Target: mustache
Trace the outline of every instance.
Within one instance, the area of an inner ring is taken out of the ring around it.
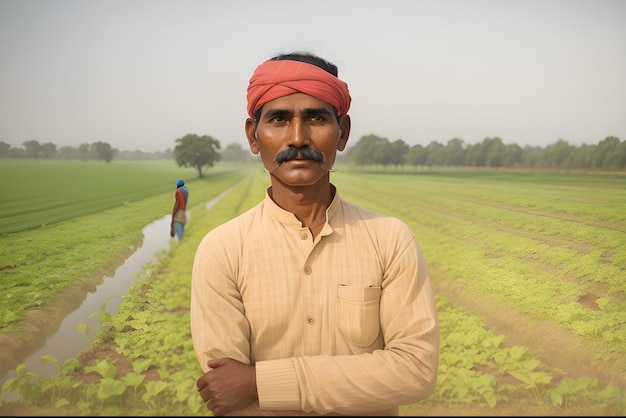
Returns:
[[[290,146],[289,148],[281,152],[276,156],[275,161],[278,164],[295,159],[300,155],[303,159],[310,160],[321,163],[325,162],[325,158],[324,154],[317,151],[306,145],[305,146],[299,147]]]

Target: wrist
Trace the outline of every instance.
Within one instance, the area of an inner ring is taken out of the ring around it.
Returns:
[[[255,365],[251,365],[251,370],[249,382],[249,391],[250,395],[254,397],[255,400],[258,399],[258,395],[256,377],[256,369]]]

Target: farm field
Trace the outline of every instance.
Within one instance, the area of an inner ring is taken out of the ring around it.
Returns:
[[[436,172],[432,173],[389,173],[356,171],[341,167],[332,177],[342,197],[371,209],[399,217],[413,228],[423,249],[436,291],[442,331],[442,346],[438,386],[431,399],[401,408],[401,415],[625,415],[626,367],[626,232],[626,179],[620,176],[517,173]],[[195,248],[206,231],[255,205],[262,197],[269,180],[258,166],[220,173],[217,166],[209,177],[192,181],[195,188],[204,191],[191,208],[193,214],[184,240],[159,260],[159,268],[132,288],[115,317],[100,318],[106,327],[77,359],[59,365],[59,374],[50,378],[36,377],[23,370],[2,392],[20,392],[23,402],[0,404],[0,415],[83,413],[91,415],[171,415],[208,414],[200,404],[193,385],[200,370],[192,350],[188,327],[188,282]],[[66,221],[45,228],[0,236],[4,243],[23,234],[44,234],[71,226]],[[231,186],[233,190],[208,211],[203,204]],[[127,205],[87,216],[93,226],[107,212],[129,210]],[[171,188],[158,197],[169,210]],[[5,252],[0,259],[3,264],[12,256]],[[37,241],[34,235],[19,245]]]
[[[97,161],[25,160],[0,160],[0,178],[7,179],[0,186],[0,191],[4,197],[0,204],[0,234],[22,231],[98,212],[115,207],[121,204],[135,202],[159,194],[167,192],[173,193],[175,180],[180,177],[190,179],[197,177],[196,169],[180,168],[172,161],[144,162],[134,162],[116,161],[109,163]]]
[[[383,213],[393,213],[410,224],[423,247],[437,294],[486,318],[485,325],[495,333],[507,336],[508,343],[528,347],[540,353],[542,361],[566,372],[565,376],[578,378],[595,376],[605,383],[625,389],[626,362],[626,210],[625,178],[618,176],[561,175],[532,173],[503,174],[478,172],[425,174],[419,175],[351,173],[336,176],[344,197]],[[551,374],[551,385],[562,377],[557,374]],[[440,377],[448,366],[444,355]],[[481,369],[483,365],[475,364],[471,370]],[[454,375],[456,364],[449,370]]]
[[[350,173],[337,176],[343,195],[355,202],[384,213],[391,213],[409,223],[422,245],[431,269],[434,283],[439,290],[469,302],[478,300],[486,302],[503,312],[512,309],[527,316],[529,321],[546,320],[591,342],[604,341],[608,347],[594,349],[600,357],[626,353],[626,210],[626,177],[533,174],[453,173],[446,175],[388,175]]]

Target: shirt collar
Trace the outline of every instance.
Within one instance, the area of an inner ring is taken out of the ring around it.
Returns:
[[[302,224],[293,213],[285,210],[276,204],[271,198],[269,194],[270,186],[266,190],[264,202],[264,206],[271,218],[286,226],[300,229],[302,228]],[[329,206],[326,211],[326,222],[321,232],[321,235],[329,235],[333,230],[331,225],[333,220],[339,212],[341,206],[340,201],[339,192],[333,184],[330,184],[331,190],[334,195],[330,205]]]

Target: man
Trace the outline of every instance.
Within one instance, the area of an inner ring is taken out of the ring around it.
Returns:
[[[172,211],[172,215],[170,229],[170,236],[172,237],[176,236],[178,240],[182,240],[184,234],[184,230],[186,222],[186,209],[189,192],[183,179],[177,179],[176,181],[175,202]]]
[[[329,176],[338,151],[344,150],[352,127],[348,113],[351,100],[347,85],[337,77],[337,67],[313,55],[296,53],[275,57],[257,67],[248,86],[248,116],[244,127],[252,153],[259,154],[272,182],[263,201],[249,211],[209,232],[198,246],[193,266],[191,296],[191,327],[194,349],[205,373],[196,381],[201,397],[213,414],[255,415],[348,414],[398,415],[399,406],[427,398],[435,388],[439,351],[439,329],[436,306],[427,267],[418,244],[410,228],[400,220],[368,211],[341,199]]]

